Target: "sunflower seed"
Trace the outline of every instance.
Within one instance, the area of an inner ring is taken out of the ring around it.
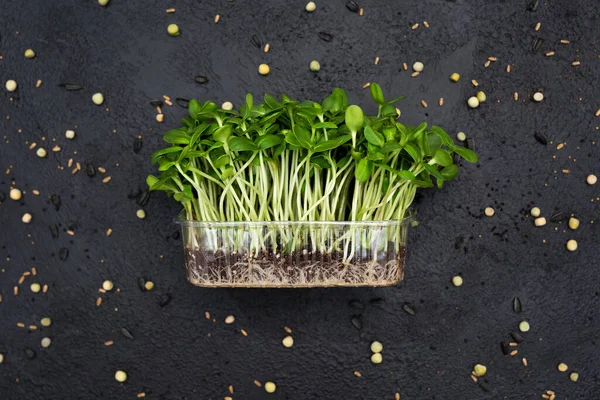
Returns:
[[[513,300],[513,310],[515,313],[519,313],[522,311],[522,307],[521,302],[518,296],[515,296]]]
[[[86,163],[86,172],[88,176],[90,178],[95,176],[96,172],[94,167],[92,163]]]
[[[475,142],[473,138],[467,138],[467,140],[465,142],[465,147],[473,151],[477,151],[476,150]]]
[[[31,360],[35,358],[36,354],[31,348],[25,348],[24,351],[26,357]]]
[[[360,310],[364,309],[364,306],[360,301],[356,300],[352,300],[349,302],[349,306]]]
[[[122,335],[131,340],[134,340],[134,338],[132,334],[125,328],[121,328],[121,331]]]
[[[414,316],[416,315],[416,311],[412,306],[411,304],[407,303],[406,302],[403,306],[403,310],[410,315]]]
[[[357,330],[361,330],[362,328],[362,321],[360,316],[358,315],[356,315],[352,317],[351,321],[354,326]]]
[[[189,104],[189,100],[184,98],[176,98],[176,101],[178,105],[182,107],[187,109]]]
[[[170,294],[167,293],[162,295],[161,296],[159,304],[160,307],[164,307],[168,305],[170,303],[171,299],[171,298]]]
[[[569,213],[561,212],[555,214],[550,217],[550,222],[554,223],[558,223],[567,221],[570,217]]]
[[[52,238],[56,239],[57,238],[58,238],[59,233],[57,225],[53,224],[49,225],[49,227],[51,234]]]
[[[145,191],[142,191],[140,199],[137,202],[137,204],[141,207],[145,206],[148,202],[150,198],[151,194],[148,190],[143,190]]]
[[[141,150],[143,145],[142,137],[139,137],[138,135],[138,137],[134,139],[134,153],[138,154]]]
[[[56,211],[59,211],[61,205],[61,201],[60,196],[56,195],[57,194],[52,194],[50,198],[51,202],[54,206]]]
[[[253,45],[253,46],[259,49],[262,47],[262,42],[260,38],[256,35],[254,35],[251,37],[251,41]]]
[[[138,189],[140,188],[134,188],[136,189],[132,189],[128,195],[128,198],[131,199],[137,198],[140,194],[142,192]]]
[[[538,143],[542,144],[543,145],[547,145],[548,143],[548,139],[546,135],[542,132],[538,131],[536,131],[534,135],[534,137]]]
[[[180,237],[180,231],[175,231],[171,236],[174,240],[178,240]]]
[[[68,257],[69,253],[69,250],[66,248],[61,248],[59,251],[59,257],[62,261],[66,261]]]
[[[382,298],[374,298],[369,301],[369,304],[376,307],[383,308],[385,305],[385,300]]]
[[[479,378],[478,381],[479,386],[486,392],[490,392],[491,390],[491,388],[489,384],[486,379]]]
[[[82,90],[84,87],[82,85],[76,84],[66,83],[63,83],[59,84],[59,87],[63,87],[65,90],[69,91],[73,91]]]
[[[533,43],[532,50],[532,51],[534,54],[538,52],[541,48],[544,42],[544,40],[540,38],[536,38]]]
[[[538,8],[539,4],[539,0],[531,0],[528,4],[526,8],[528,11],[533,12]]]
[[[205,76],[196,76],[194,81],[200,84],[204,84],[208,82],[209,81],[207,77]]]
[[[318,32],[318,34],[319,38],[327,42],[328,42],[332,41],[334,37],[332,34],[322,31],[320,32]]]
[[[501,342],[501,348],[504,355],[509,355],[511,350],[509,344],[506,342]]]
[[[350,1],[346,3],[346,8],[350,11],[356,13],[358,12],[360,8],[356,2],[354,1]]]
[[[155,101],[151,101],[150,103],[154,108],[159,107],[163,107],[164,104],[162,100],[153,100]]]
[[[145,284],[145,279],[140,277],[137,281],[138,282],[138,286],[142,292],[144,292],[146,291]]]
[[[519,333],[515,332],[511,332],[510,335],[514,341],[514,342],[519,343],[523,342],[524,340],[524,339]]]
[[[454,244],[455,249],[460,249],[463,245],[465,240],[463,236],[458,236],[455,241],[455,246]]]

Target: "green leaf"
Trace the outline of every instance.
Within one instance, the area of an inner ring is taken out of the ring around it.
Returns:
[[[328,151],[332,149],[336,148],[351,140],[351,136],[349,135],[343,135],[331,140],[324,141],[315,145],[314,150],[314,152],[319,152]]]
[[[443,181],[444,180],[443,176],[436,167],[428,164],[423,164],[423,165],[427,171],[428,172],[433,176],[439,180]]]
[[[256,140],[255,138],[255,143],[258,147],[261,150],[265,150],[272,147],[279,145],[282,141],[282,140],[281,136],[277,135],[262,135],[264,136],[259,136]]]
[[[431,126],[431,131],[437,134],[441,139],[443,144],[448,147],[454,145],[454,141],[453,140],[447,132],[438,126]]]
[[[156,183],[160,183],[159,178],[158,178],[153,175],[149,175],[146,179],[146,182],[151,191],[154,184],[155,185]]]
[[[384,144],[379,151],[384,154],[385,154],[402,149],[402,146],[397,142],[395,142],[391,141]]]
[[[163,136],[163,140],[168,143],[175,144],[184,144],[186,145],[190,143],[190,137],[185,133],[179,130],[172,130],[168,132]]]
[[[424,122],[410,132],[408,140],[411,141],[412,141],[424,131],[427,127],[427,123]]]
[[[441,170],[441,173],[445,181],[449,181],[454,179],[457,174],[459,169],[457,165],[453,164],[446,167]]]
[[[346,92],[341,88],[337,88],[333,89],[332,94],[339,98],[341,102],[342,108],[344,108],[348,106],[349,102]]]
[[[398,114],[396,109],[397,108],[390,104],[385,104],[382,108],[381,112],[382,116],[387,117],[393,117],[394,119],[397,118]]]
[[[232,126],[230,125],[225,125],[213,132],[212,137],[215,141],[218,141],[226,144],[228,139],[232,133]]]
[[[293,129],[293,130],[298,142],[303,147],[307,149],[311,149],[312,147],[311,139],[311,135],[309,131],[305,128],[298,124],[296,124]]]
[[[294,146],[301,147],[302,147],[296,136],[294,132],[290,130],[286,133],[285,140],[288,143]]]
[[[373,166],[373,161],[363,158],[358,161],[355,171],[355,179],[359,182],[363,182],[368,180],[371,174]]]
[[[202,107],[198,101],[194,99],[193,99],[189,101],[188,106],[188,112],[191,118],[197,119],[199,114],[202,110]]]
[[[339,127],[335,124],[330,122],[319,122],[312,127],[315,129],[336,129]]]
[[[442,144],[442,140],[439,135],[436,134],[431,132],[427,132],[426,137],[426,138],[428,145],[429,151],[427,155],[434,155],[438,149],[440,149]]]
[[[245,137],[231,137],[228,142],[229,147],[231,150],[239,152],[244,151],[253,151],[258,150],[256,146],[252,141]]]
[[[382,134],[373,130],[368,124],[364,129],[364,135],[368,142],[376,146],[381,147],[385,142],[384,138]]]
[[[404,149],[411,157],[414,161],[418,163],[422,160],[422,156],[421,152],[418,147],[417,147],[411,143],[407,143],[404,147]]]
[[[436,151],[434,156],[429,162],[430,165],[437,164],[441,165],[439,166],[445,167],[449,166],[453,164],[453,162],[452,158],[448,152],[441,148]]]
[[[345,116],[345,121],[346,125],[350,131],[354,133],[358,131],[363,127],[364,119],[364,115],[362,110],[359,106],[351,105],[346,109]]]
[[[405,99],[405,96],[400,96],[398,97],[397,97],[393,99],[388,101],[387,104],[392,104],[401,100]]]
[[[377,104],[381,105],[385,104],[385,101],[383,93],[381,87],[376,83],[371,83],[370,88],[370,92],[373,99]]]
[[[460,156],[467,161],[471,163],[476,163],[478,160],[478,156],[472,151],[463,147],[459,146],[452,146],[451,150],[455,152]]]
[[[278,102],[276,98],[269,94],[265,94],[264,97],[264,101],[272,110],[278,109],[282,107],[281,103]]]
[[[174,146],[172,147],[164,148],[157,151],[152,155],[152,164],[154,164],[157,162],[159,158],[166,154],[179,152],[183,150],[183,148],[178,146]]]
[[[230,164],[231,160],[229,156],[225,154],[223,154],[219,156],[213,161],[214,167],[220,169]]]
[[[430,182],[419,180],[416,180],[412,181],[413,186],[414,185],[421,188],[428,188],[433,187],[433,184]]]
[[[320,167],[324,169],[327,169],[331,167],[331,166],[328,160],[321,156],[316,156],[318,157],[311,157],[310,161],[311,163]]]

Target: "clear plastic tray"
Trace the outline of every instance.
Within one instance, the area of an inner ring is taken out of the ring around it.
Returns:
[[[408,231],[414,219],[412,215],[401,220],[391,221],[329,222],[200,222],[185,219],[184,212],[176,222],[181,225],[188,279],[192,284],[203,287],[290,288],[356,286],[384,286],[395,285],[403,279]]]

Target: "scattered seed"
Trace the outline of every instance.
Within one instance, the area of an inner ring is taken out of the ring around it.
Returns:
[[[178,25],[176,24],[169,24],[167,28],[168,33],[169,35],[174,37],[179,35],[180,34]]]
[[[127,374],[125,371],[119,370],[115,372],[115,378],[118,382],[122,383],[126,381],[127,379]]]
[[[461,276],[457,275],[452,278],[452,282],[455,287],[458,287],[462,286],[463,282],[463,278]]]
[[[535,226],[541,227],[539,226],[545,226],[547,221],[545,217],[539,217],[534,220]]]
[[[168,13],[174,13],[176,11],[175,8],[170,8],[165,11]]]
[[[137,396],[139,398],[144,398],[146,396],[145,392],[140,392],[142,393],[138,393]]]
[[[492,62],[496,62],[497,60],[497,58],[495,57],[488,57],[488,60]]]
[[[566,372],[568,369],[568,368],[567,364],[563,363],[559,363],[557,367],[558,371],[562,372]]]
[[[487,371],[487,367],[481,364],[476,364],[473,369],[473,375],[475,375],[477,377],[481,377],[485,375]]]
[[[42,84],[42,80],[37,80],[36,84],[36,88],[42,87],[41,86]]]
[[[408,70],[408,66],[407,63],[403,63],[402,65],[404,70]]]
[[[371,362],[374,364],[379,364],[383,361],[381,353],[373,353],[371,357]]]
[[[564,44],[569,44],[570,42],[569,40],[563,39],[559,41],[561,42],[559,43]]]
[[[416,24],[412,25],[411,29],[414,30],[416,30],[419,26],[419,24],[418,23],[414,23]]]
[[[270,45],[268,42],[266,45],[265,43],[264,50],[262,50],[266,53],[268,53],[270,49]]]
[[[586,180],[587,184],[591,185],[595,185],[597,182],[597,177],[595,175],[591,174],[587,176]]]
[[[24,328],[25,326],[25,324],[21,322],[18,322],[17,325],[19,328]]]
[[[411,72],[411,77],[415,77],[419,76],[420,73],[418,72],[413,72],[412,74]]]
[[[287,333],[291,334],[292,333],[292,329],[286,326],[285,325],[284,329]]]
[[[26,357],[31,360],[35,358],[36,354],[33,350],[29,348],[25,348],[24,351]]]
[[[407,303],[404,303],[403,308],[404,311],[410,315],[414,316],[416,315],[416,311],[411,304]]]
[[[41,345],[43,348],[47,348],[49,347],[51,343],[51,339],[47,337],[44,337],[41,341]]]
[[[25,275],[24,275],[20,277],[18,281],[18,284],[23,284],[25,280]]]
[[[581,62],[580,64],[580,61],[574,61],[572,64],[572,66],[580,66]]]
[[[16,91],[17,87],[17,82],[14,80],[9,80],[7,81],[6,82],[5,87],[8,92],[12,92]]]
[[[512,66],[508,65],[506,67],[506,72],[509,73],[511,72],[511,67]]]
[[[489,217],[491,217],[495,214],[495,210],[491,207],[486,207],[484,210],[485,215]]]
[[[528,366],[528,363],[527,359],[523,357],[522,360],[522,362],[524,366]]]
[[[327,42],[331,42],[332,41],[334,37],[332,34],[323,31],[319,31],[318,34],[319,38]]]
[[[37,156],[40,158],[45,158],[47,154],[47,151],[43,148],[38,148],[36,152]]]
[[[218,13],[214,18],[214,23],[217,24],[220,20],[220,16]]]
[[[457,73],[452,73],[450,76],[450,80],[453,82],[458,82],[460,78],[460,75]]]
[[[104,178],[103,178],[102,182],[104,183],[108,183],[111,179],[111,178],[112,177],[108,176]]]
[[[266,392],[269,393],[273,393],[276,391],[276,387],[275,383],[269,381],[265,383],[264,387]]]
[[[578,244],[576,240],[572,239],[568,241],[566,245],[567,249],[572,252],[577,250],[578,246]]]
[[[579,378],[579,374],[576,372],[572,372],[569,377],[572,382],[577,382]]]
[[[19,289],[19,287],[18,286],[14,286],[13,290],[14,294],[14,295],[18,295]]]
[[[555,52],[554,51],[550,51],[550,52],[545,53],[545,56],[550,57],[554,56]]]
[[[247,337],[248,335],[247,331],[243,329],[242,329],[239,331],[243,334],[242,335]]]
[[[362,320],[360,316],[358,315],[356,315],[351,318],[351,321],[354,326],[357,330],[361,330],[362,328]]]
[[[315,3],[311,1],[312,2],[307,3],[305,7],[305,10],[310,13],[316,10],[316,5]]]
[[[421,106],[425,108],[427,108],[428,105],[427,104],[425,101],[426,100],[421,100]]]
[[[96,306],[100,306],[102,303],[102,298],[100,297],[98,297],[96,301]]]
[[[230,315],[225,318],[225,323],[227,324],[231,324],[235,322],[235,317],[232,315]]]
[[[146,290],[146,291],[150,291],[153,290],[155,285],[154,284],[152,281],[147,281],[144,286]]]
[[[537,102],[541,102],[544,98],[544,95],[540,92],[536,92],[533,96],[533,100]]]
[[[58,85],[58,86],[63,88],[68,91],[76,91],[84,89],[84,86],[78,84],[66,83],[62,83]]]
[[[380,58],[381,57],[376,57],[374,61],[374,64],[377,65],[379,64]]]
[[[444,102],[444,99],[442,98],[440,98],[438,102],[439,106],[443,106]]]
[[[364,13],[364,9],[362,8],[360,8],[359,12],[359,16],[363,16]]]
[[[115,343],[111,340],[109,341],[107,341],[103,344],[106,346],[111,346]]]
[[[544,40],[540,38],[536,38],[533,43],[532,50],[532,51],[534,54],[538,52],[541,48],[544,42]]]
[[[510,352],[511,357],[512,356],[516,356],[514,355],[518,354],[518,350],[514,350]]]
[[[527,10],[532,12],[536,10],[539,4],[539,0],[531,0],[528,4],[526,8]]]
[[[490,65],[491,63],[488,59],[484,64],[484,68],[488,68]]]
[[[121,330],[120,330],[122,335],[131,340],[134,340],[134,338],[132,334],[125,328],[121,328]]]
[[[287,348],[291,348],[293,345],[294,344],[294,340],[292,336],[286,336],[282,341],[283,346]]]
[[[355,371],[353,372],[355,376],[360,377],[363,375],[359,372],[361,371]]]
[[[595,116],[598,117],[600,116],[600,109],[598,109],[597,111],[596,109]]]
[[[24,213],[22,217],[22,222],[26,224],[28,224],[30,223],[32,219],[32,215],[29,213]]]
[[[468,99],[467,103],[470,108],[476,108],[478,107],[480,102],[479,102],[478,98],[473,96]]]
[[[429,25],[427,21],[423,21],[423,25],[427,28],[429,28]]]
[[[418,61],[414,63],[412,67],[415,72],[422,72],[424,68],[424,64],[422,62],[418,62]]]
[[[519,333],[515,332],[511,332],[510,335],[513,340],[517,343],[520,343],[524,341],[524,339]]]
[[[104,97],[102,93],[96,93],[92,96],[92,100],[94,104],[98,105],[102,105],[104,101]]]
[[[547,145],[548,143],[549,142],[547,137],[546,134],[540,131],[536,131],[534,134],[534,138],[535,138],[537,142],[543,145]]]
[[[519,96],[518,93],[519,92],[514,92],[513,97],[514,100],[517,101],[518,101]]]
[[[258,70],[259,74],[264,76],[269,74],[270,72],[270,68],[268,64],[263,64],[260,64]]]
[[[519,330],[522,332],[528,332],[530,329],[530,324],[526,321],[521,321],[519,324]],[[519,342],[516,340],[515,340],[515,341]]]
[[[346,8],[350,11],[356,13],[359,11],[359,7],[357,3],[354,1],[348,1],[346,4]]]
[[[539,31],[539,30],[541,26],[541,22],[538,22],[535,26],[535,31]]]
[[[361,87],[364,89],[369,88],[371,84],[372,83],[368,82],[366,83]]]
[[[519,313],[522,312],[522,305],[520,300],[518,296],[515,296],[513,299],[513,310],[515,313]]]

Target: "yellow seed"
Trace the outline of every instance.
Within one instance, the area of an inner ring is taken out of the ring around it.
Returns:
[[[383,350],[383,346],[379,341],[375,341],[371,343],[371,347],[370,348],[373,353],[379,353]]]
[[[545,217],[539,217],[534,220],[535,226],[542,226],[546,225],[546,221],[547,222]]]
[[[286,336],[282,341],[283,346],[287,348],[291,348],[293,345],[294,344],[294,340],[292,336]]]
[[[577,382],[579,378],[579,374],[576,372],[572,372],[569,377],[570,377],[570,380],[574,382]]]
[[[157,114],[156,117],[156,121],[160,123],[162,123],[164,120],[164,114]]]
[[[485,375],[487,371],[487,369],[484,365],[480,364],[476,364],[474,367],[473,371],[473,375],[477,376],[475,377],[480,377]]]
[[[456,82],[460,79],[460,75],[457,73],[452,73],[450,77],[450,80],[454,82]]]
[[[587,184],[592,185],[596,184],[597,182],[597,177],[595,175],[591,174],[587,176],[586,180]]]
[[[276,387],[275,383],[269,381],[265,383],[264,387],[266,392],[269,393],[273,393],[276,391]]]
[[[480,92],[477,92],[476,96],[479,102],[481,103],[485,102],[487,98],[484,92],[482,91],[478,91]]]
[[[462,286],[463,282],[463,278],[461,276],[457,275],[452,278],[452,282],[454,286],[458,287]]]
[[[311,12],[315,11],[316,7],[316,5],[315,3],[311,1],[312,2],[307,3],[305,7],[305,10],[310,13]]]
[[[21,190],[15,188],[11,189],[11,190],[9,195],[12,200],[17,201],[21,199],[22,195],[22,194]]]
[[[231,324],[235,322],[235,317],[232,315],[230,315],[225,318],[225,323],[227,324]]]
[[[113,282],[109,280],[105,280],[102,284],[102,288],[107,291],[111,291],[114,287],[114,286]]]
[[[125,371],[119,370],[115,373],[115,378],[118,382],[122,383],[126,381],[127,379],[127,374]]]
[[[30,288],[33,293],[39,293],[41,289],[41,285],[37,283],[32,283],[34,284],[31,284]]]
[[[427,108],[428,105],[427,104],[424,100],[421,100],[421,103],[422,107]]]
[[[577,219],[573,217],[571,217],[568,222],[568,225],[570,229],[575,230],[579,227],[580,223],[581,222]]]
[[[371,357],[371,362],[374,364],[379,364],[381,363],[383,359],[381,353],[374,353]]]
[[[176,24],[169,24],[167,28],[169,36],[177,36],[180,34],[178,25]]]
[[[146,214],[144,210],[142,209],[140,209],[136,211],[136,216],[140,219],[144,219],[146,216]]]
[[[568,366],[564,363],[560,363],[559,365],[558,363],[557,369],[561,372],[566,372],[568,370]]]
[[[155,286],[153,282],[151,281],[147,281],[144,286],[147,291],[149,291],[153,290],[154,286]]]
[[[29,59],[30,59],[34,58],[36,54],[35,54],[34,50],[30,49],[27,49],[24,54],[25,57]]]
[[[45,317],[41,319],[40,324],[44,327],[49,327],[51,324],[52,323],[51,318],[47,317]]]
[[[530,329],[530,324],[526,321],[521,321],[519,324],[519,330],[522,332],[528,332]]]
[[[268,75],[270,72],[270,68],[268,64],[263,64],[265,63],[261,64],[260,63],[258,70],[259,74],[265,76],[263,75]]]
[[[578,244],[576,240],[572,239],[568,241],[566,245],[567,249],[572,252],[577,250],[578,246]]]

